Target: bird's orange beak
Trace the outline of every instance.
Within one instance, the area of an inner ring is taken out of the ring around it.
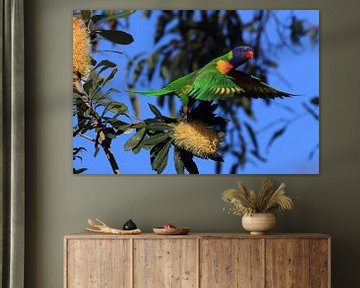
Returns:
[[[252,59],[254,57],[254,53],[251,51],[247,51],[245,55],[247,59]]]

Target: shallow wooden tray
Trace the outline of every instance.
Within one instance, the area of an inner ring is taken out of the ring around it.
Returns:
[[[189,233],[190,229],[189,227],[185,227],[169,228],[158,227],[154,227],[153,230],[154,233],[158,235],[185,235]]]

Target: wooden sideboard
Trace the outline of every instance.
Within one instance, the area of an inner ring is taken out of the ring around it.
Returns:
[[[120,236],[92,234],[65,235],[64,244],[64,288],[88,288],[92,287],[105,288],[171,288],[175,287],[188,288],[291,288],[329,288],[331,284],[330,267],[330,237],[322,234],[274,234],[262,236],[252,236],[245,234],[192,234],[184,236],[160,236],[153,234],[144,234],[133,236]]]

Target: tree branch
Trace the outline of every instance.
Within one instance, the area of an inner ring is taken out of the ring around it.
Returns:
[[[98,133],[99,142],[102,147],[104,152],[106,155],[114,174],[121,174],[120,170],[118,166],[117,162],[111,149],[111,140],[107,139],[106,135],[103,130],[104,129],[100,129]],[[85,93],[80,82],[80,81],[79,77],[75,74],[73,76],[73,89],[81,96],[83,100],[85,105],[90,109],[90,113],[91,117],[92,125],[94,128],[101,127],[98,120],[96,116],[96,114],[90,103],[92,103],[91,102],[89,98]]]

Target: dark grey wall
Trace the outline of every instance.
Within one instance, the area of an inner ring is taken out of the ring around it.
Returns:
[[[62,288],[63,234],[83,231],[88,216],[98,217],[115,226],[119,226],[130,216],[147,232],[154,225],[169,221],[181,225],[190,225],[194,231],[229,232],[240,231],[240,219],[222,212],[223,203],[220,199],[220,192],[226,188],[231,187],[239,176],[73,176],[71,155],[72,143],[71,130],[72,126],[71,71],[71,27],[72,9],[77,8],[169,8],[242,8],[321,9],[321,175],[274,176],[274,180],[287,182],[289,193],[299,197],[294,211],[281,218],[278,230],[282,232],[320,232],[333,235],[333,287],[358,287],[360,230],[359,215],[360,192],[359,185],[360,144],[359,125],[360,94],[356,88],[359,81],[360,21],[354,1],[287,1],[205,1],[166,1],[106,1],[35,0],[26,2],[26,67],[27,135],[26,258],[26,286],[36,288]],[[250,185],[257,185],[262,176],[241,176]]]

